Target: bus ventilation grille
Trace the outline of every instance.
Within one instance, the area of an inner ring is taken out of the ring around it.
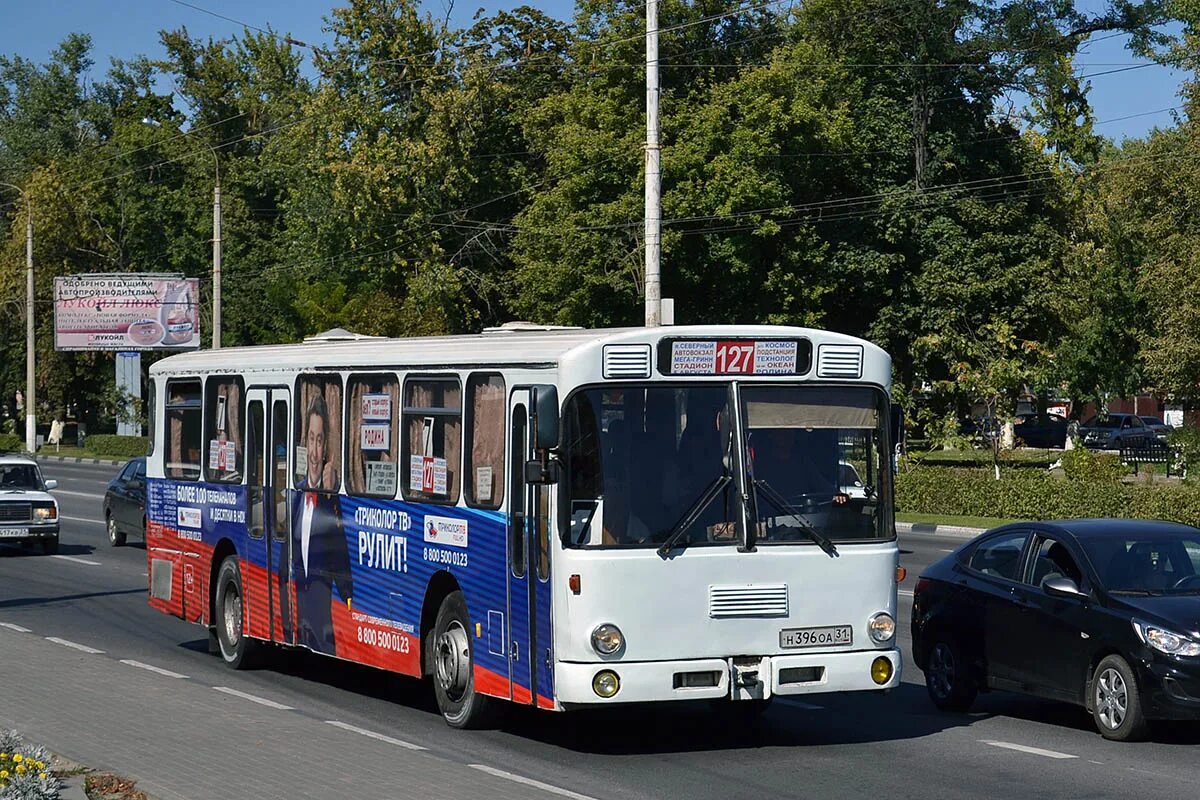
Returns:
[[[603,349],[603,375],[604,379],[627,378],[649,378],[651,373],[651,350],[649,344],[636,344],[632,345],[606,345]]]
[[[768,617],[788,615],[788,593],[786,584],[753,584],[733,586],[709,586],[709,615],[714,618],[733,617]]]
[[[827,378],[844,378],[857,379],[862,377],[863,349],[862,345],[839,345],[821,344],[819,348],[817,373],[818,377]]]

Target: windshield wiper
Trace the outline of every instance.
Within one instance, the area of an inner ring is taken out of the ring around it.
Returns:
[[[813,527],[802,520],[800,516],[801,512],[789,502],[764,480],[756,479],[752,485],[757,489],[762,490],[763,495],[775,505],[778,509],[791,516],[797,523],[795,527],[811,539],[827,554],[831,557],[838,557],[839,554],[836,547],[830,539]]]
[[[713,501],[733,480],[729,475],[723,474],[712,481],[704,491],[691,505],[672,529],[665,540],[657,551],[660,556],[667,556],[678,542]]]

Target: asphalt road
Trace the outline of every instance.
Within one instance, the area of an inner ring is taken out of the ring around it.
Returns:
[[[108,547],[101,515],[102,487],[118,468],[46,462],[43,473],[59,480],[62,528],[60,555],[51,558],[0,547],[0,725],[16,727],[69,758],[138,777],[143,788],[162,798],[271,797],[436,797],[719,798],[886,796],[915,797],[1094,797],[1167,796],[1195,790],[1200,726],[1176,725],[1158,730],[1153,742],[1115,745],[1100,738],[1082,709],[998,693],[982,696],[972,714],[941,714],[928,702],[919,671],[906,662],[903,686],[887,695],[836,695],[777,701],[761,720],[749,726],[731,725],[694,706],[663,706],[571,714],[515,713],[495,731],[455,732],[442,723],[423,683],[303,654],[278,659],[266,669],[235,673],[206,652],[204,630],[152,611],[146,604],[146,554],[139,541],[122,548]],[[943,536],[908,535],[900,541],[909,573],[900,594],[901,646],[907,657],[911,589],[920,570],[961,543]]]

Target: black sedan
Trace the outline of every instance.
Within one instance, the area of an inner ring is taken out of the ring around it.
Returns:
[[[915,587],[912,620],[913,654],[934,703],[945,710],[967,710],[980,690],[1010,690],[1081,705],[1091,712],[1099,730],[1108,739],[1131,740],[1146,735],[1149,719],[1200,720],[1200,529],[1171,523],[1135,520],[1079,520],[1058,522],[1016,523],[990,530],[927,569]]]
[[[146,461],[143,456],[130,460],[109,484],[104,497],[103,508],[108,537],[111,545],[116,546],[124,545],[128,535],[133,534],[144,540],[145,532],[145,505]]]

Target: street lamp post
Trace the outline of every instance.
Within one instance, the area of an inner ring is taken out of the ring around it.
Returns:
[[[25,200],[27,209],[26,230],[26,392],[25,400],[26,420],[26,448],[31,453],[36,453],[36,417],[35,354],[34,313],[35,299],[33,265],[33,230],[31,201],[27,192],[19,187],[8,183],[1,184],[19,192]]]

